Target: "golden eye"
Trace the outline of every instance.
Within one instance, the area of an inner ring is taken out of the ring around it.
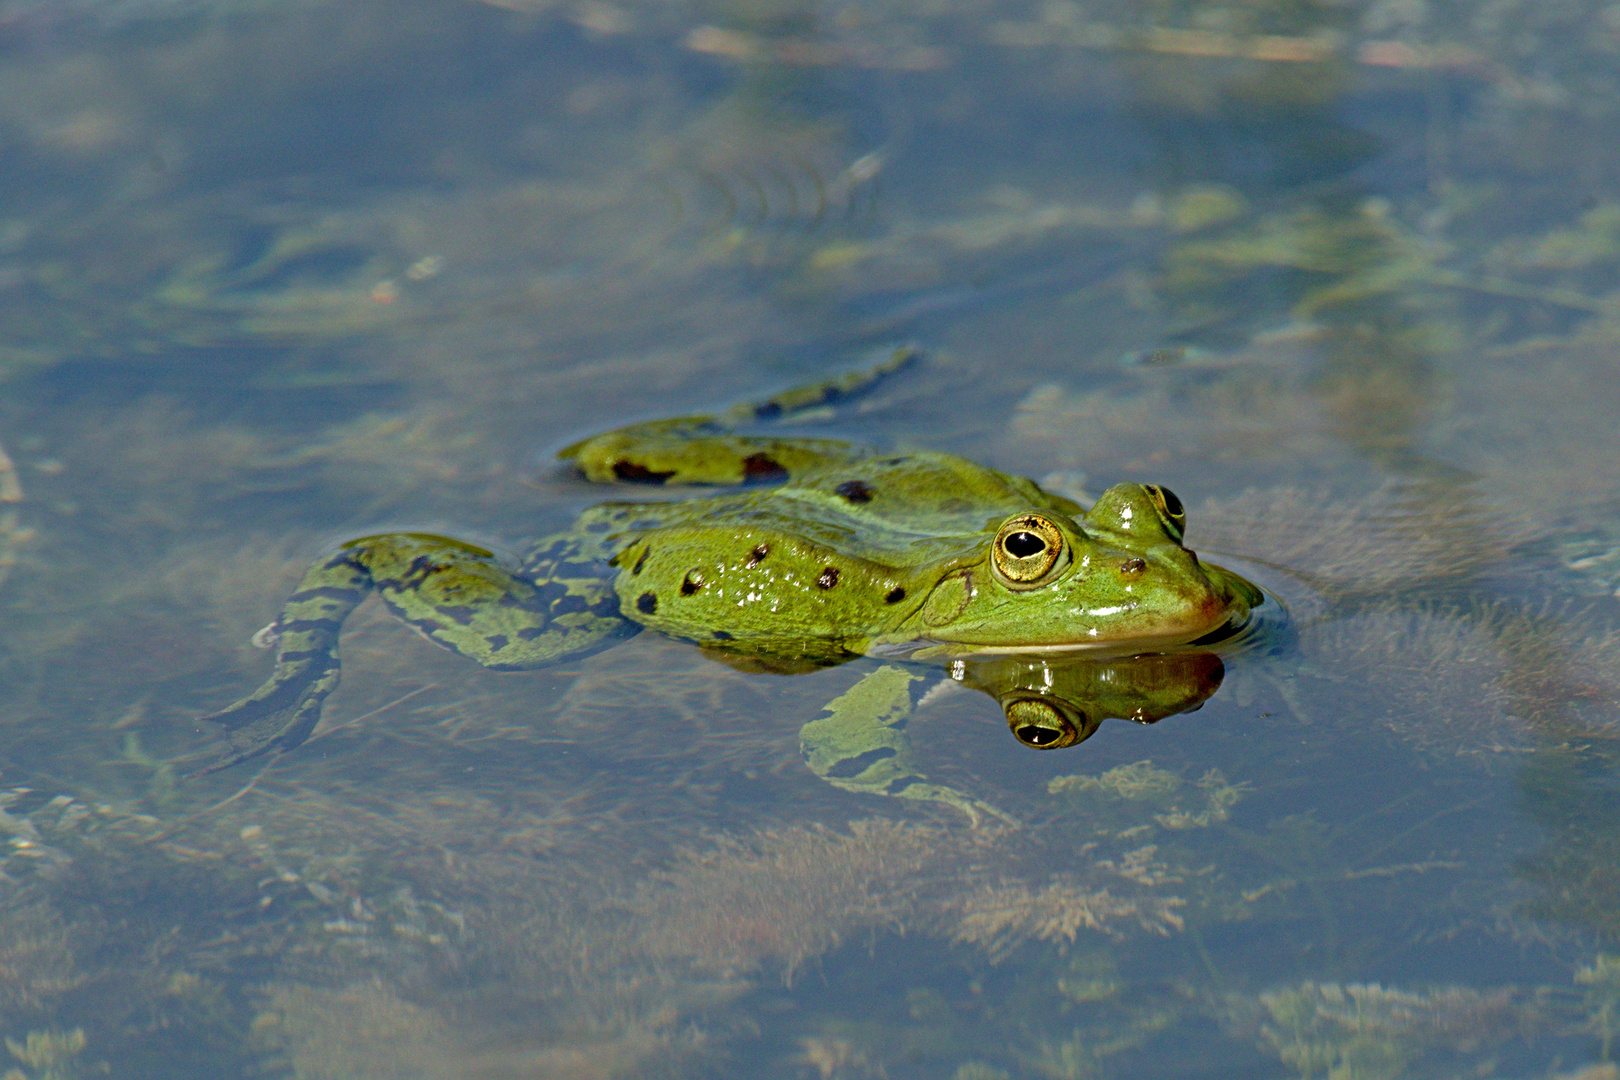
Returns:
[[[1025,589],[1037,587],[1069,563],[1069,552],[1062,533],[1053,522],[1038,514],[1026,514],[1010,519],[1002,525],[992,545],[992,570],[1002,583],[1013,589]]]
[[[1168,488],[1153,484],[1143,484],[1144,488],[1148,493],[1159,511],[1178,539],[1184,532],[1186,518],[1184,506],[1176,495]]]

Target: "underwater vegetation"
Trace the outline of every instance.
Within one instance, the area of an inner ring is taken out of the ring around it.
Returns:
[[[1258,1001],[1266,1016],[1259,1033],[1266,1047],[1300,1076],[1374,1080],[1411,1075],[1426,1056],[1450,1049],[1472,1055],[1483,1043],[1525,1036],[1537,1018],[1511,991],[1480,992],[1463,988],[1413,992],[1371,984],[1304,983],[1291,988],[1260,993]]]
[[[980,1080],[1192,1074],[1615,1080],[1620,1041],[1617,620],[1620,213],[1613,199],[1616,23],[1608,4],[974,4],[944,9],[755,4],[231,5],[21,1],[0,6],[0,624],[0,1074],[11,1080],[100,1076],[370,1078],[759,1076]],[[223,777],[181,777],[210,734],[194,719],[263,669],[251,640],[308,559],[340,539],[388,527],[514,539],[570,518],[588,496],[536,462],[581,429],[725,405],[844,363],[848,344],[920,338],[931,364],[841,423],[873,441],[962,452],[1085,493],[1124,478],[1170,483],[1193,507],[1190,547],[1248,559],[1290,612],[1279,638],[1232,662],[1202,710],[1046,754],[1013,746],[958,695],[918,706],[913,734],[930,770],[1003,805],[1019,826],[970,830],[956,817],[834,791],[803,775],[795,732],[838,682],[743,673],[650,640],[529,676],[464,670],[369,607],[356,613],[329,722],[302,753]]]
[[[1574,981],[1585,988],[1582,1003],[1589,1017],[1588,1029],[1599,1041],[1599,1058],[1604,1061],[1613,1060],[1620,1034],[1620,958],[1600,953],[1590,965],[1580,967],[1576,971]]]
[[[70,1032],[52,1031],[30,1031],[23,1040],[5,1039],[5,1044],[10,1056],[27,1069],[12,1068],[0,1075],[6,1080],[74,1080],[83,1074],[75,1061],[87,1046],[84,1030],[76,1028]]]

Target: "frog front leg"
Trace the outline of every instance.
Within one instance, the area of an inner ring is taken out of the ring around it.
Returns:
[[[356,539],[308,571],[274,623],[263,633],[278,645],[277,663],[269,679],[253,694],[205,718],[225,727],[230,748],[226,757],[201,771],[213,772],[268,752],[293,750],[310,736],[320,719],[322,702],[338,686],[340,675],[338,640],[344,618],[375,588],[394,614],[436,643],[494,669],[519,671],[587,652],[637,628],[618,614],[618,601],[609,581],[595,577],[534,577],[535,572],[583,566],[555,555],[572,540],[564,536],[542,552],[553,557],[532,560],[521,575],[503,566],[492,552],[449,538],[425,534],[388,534]]]
[[[1017,821],[996,808],[949,787],[928,782],[917,770],[906,728],[912,713],[910,684],[919,677],[892,665],[873,671],[823,709],[825,714],[801,727],[801,750],[811,772],[829,783],[846,791],[944,803],[966,813],[975,829],[985,816],[1015,826]]]

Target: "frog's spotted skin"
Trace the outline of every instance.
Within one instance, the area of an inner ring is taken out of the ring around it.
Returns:
[[[527,669],[588,652],[644,627],[689,640],[734,664],[797,672],[869,655],[936,659],[1001,654],[1132,654],[1223,636],[1244,625],[1262,593],[1239,576],[1201,561],[1181,544],[1184,515],[1176,496],[1154,485],[1118,484],[1087,510],[1028,481],[942,452],[887,457],[840,442],[739,435],[731,428],[748,420],[790,413],[840,398],[904,363],[904,354],[869,375],[800,390],[718,417],[694,417],[636,425],[577,443],[559,454],[592,481],[676,484],[772,484],[674,502],[605,504],[584,512],[574,530],[540,541],[515,569],[479,547],[425,533],[362,537],[310,570],[272,627],[279,647],[276,670],[263,688],[211,718],[228,728],[232,752],[219,768],[270,750],[290,750],[309,736],[339,675],[337,641],[342,619],[374,588],[397,615],[434,641],[492,668]],[[948,803],[977,818],[988,809],[957,792],[922,782],[912,771],[900,728],[882,721],[887,702],[910,678],[848,693],[804,729],[811,768],[837,786]]]
[[[339,683],[338,636],[344,619],[374,588],[396,615],[435,641],[491,668],[513,670],[539,666],[559,656],[583,653],[625,633],[627,624],[618,615],[617,598],[601,575],[601,563],[572,561],[553,545],[532,555],[519,575],[511,573],[489,551],[448,538],[425,534],[389,534],[350,541],[336,554],[310,569],[270,630],[279,648],[274,677],[248,698],[209,718],[227,727],[234,754],[229,763],[266,751],[292,749],[307,739],[319,720],[321,703]]]
[[[1032,483],[946,454],[924,453],[898,458],[859,457],[847,451],[779,487],[668,505],[661,518],[635,522],[613,559],[622,611],[641,625],[717,647],[788,661],[834,661],[860,654],[947,657],[992,652],[1126,650],[1191,641],[1245,622],[1260,593],[1234,574],[1198,562],[1162,509],[1163,490],[1129,483],[1110,489],[1088,515],[1067,499],[1045,493]],[[1040,548],[1022,568],[1010,548],[1022,544]],[[1057,561],[1042,573],[1039,558],[1054,555]]]

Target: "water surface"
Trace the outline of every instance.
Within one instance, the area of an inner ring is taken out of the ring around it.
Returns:
[[[976,4],[927,13],[873,4],[242,3],[0,2],[0,733],[0,1023],[14,1076],[394,1078],[621,1077],[1615,1077],[1620,1074],[1620,522],[1620,173],[1615,12],[1600,4]],[[343,681],[315,738],[292,755],[200,778],[179,775],[217,736],[196,718],[253,689],[270,663],[251,643],[311,560],[349,536],[424,529],[516,549],[601,497],[550,462],[574,438],[639,419],[718,409],[851,368],[900,341],[919,344],[925,361],[847,409],[796,429],[890,447],[950,450],[1088,498],[1119,479],[1169,484],[1189,506],[1189,546],[1262,579],[1289,611],[1264,647],[1228,659],[1223,685],[1200,710],[1146,726],[1113,720],[1075,749],[1029,752],[982,694],[929,694],[911,728],[928,774],[1009,811],[1020,828],[971,827],[962,814],[832,789],[799,760],[798,728],[874,663],[787,677],[739,672],[649,633],[586,659],[504,676],[439,651],[369,604],[349,621]]]

